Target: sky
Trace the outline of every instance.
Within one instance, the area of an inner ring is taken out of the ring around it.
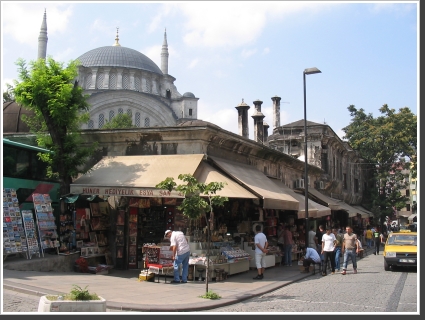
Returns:
[[[165,29],[169,48],[168,73],[177,79],[174,83],[180,94],[191,91],[198,99],[198,119],[213,123],[228,131],[239,134],[237,107],[243,101],[249,105],[249,138],[254,140],[253,125],[254,100],[264,101],[261,107],[271,136],[273,130],[272,97],[281,97],[280,114],[280,126],[304,119],[304,95],[303,72],[306,68],[317,67],[322,73],[306,75],[306,120],[329,125],[341,139],[344,135],[342,128],[350,124],[351,118],[348,107],[352,105],[376,117],[380,116],[379,108],[386,104],[397,111],[406,106],[419,117],[419,1],[356,1],[237,1],[141,2],[131,1],[107,2],[1,1],[2,37],[2,90],[6,88],[5,84],[18,80],[16,62],[20,57],[29,62],[36,59],[39,33],[44,13],[46,9],[48,37],[47,55],[65,64],[93,49],[114,44],[118,26],[120,45],[140,51],[160,66],[160,55]]]

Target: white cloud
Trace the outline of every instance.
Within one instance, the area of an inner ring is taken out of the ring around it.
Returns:
[[[217,125],[223,129],[234,133],[238,133],[238,117],[236,109],[229,108],[220,110],[221,105],[207,105],[204,103],[200,103],[198,106],[198,119],[210,122]]]
[[[198,66],[199,60],[200,59],[195,58],[197,59],[195,59],[191,61],[188,68],[191,69],[195,68],[196,66],[197,64]]]
[[[328,6],[320,2],[316,4],[302,1],[298,2],[294,1],[264,1],[260,2],[248,1],[199,1],[201,2],[174,3],[166,5],[169,10],[166,14],[160,14],[162,19],[171,12],[181,12],[185,17],[185,34],[184,39],[185,43],[191,46],[218,47],[237,47],[252,43],[260,36],[266,24],[272,20],[277,19],[281,20],[288,16],[293,14],[302,10],[308,10],[317,13],[318,8],[327,8]]]
[[[270,52],[270,48],[266,47],[265,49],[264,47],[262,54],[265,55],[269,53]]]
[[[9,35],[14,38],[17,42],[35,47],[39,44],[33,39],[37,39],[39,34],[43,18],[44,10],[46,9],[48,35],[54,35],[58,33],[62,33],[66,31],[73,11],[73,6],[66,3],[66,2],[62,4],[53,2],[43,3],[34,3],[28,2],[24,3],[14,2],[2,3],[2,31],[4,35]],[[29,28],[28,26],[40,26],[37,28],[33,27]]]
[[[246,59],[253,55],[257,52],[257,49],[243,49],[241,53],[242,58]]]
[[[8,91],[7,90],[7,88],[6,84],[10,84],[10,85],[14,86],[14,79],[7,78],[3,78],[2,81],[2,92]]]

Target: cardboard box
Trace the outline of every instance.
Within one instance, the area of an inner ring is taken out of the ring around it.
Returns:
[[[153,281],[155,274],[150,272],[142,271],[139,275],[139,281],[148,281],[152,280]]]

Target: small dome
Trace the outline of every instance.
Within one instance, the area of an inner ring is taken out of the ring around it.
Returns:
[[[183,94],[183,97],[194,98],[195,98],[195,95],[194,94],[190,92],[187,92]]]
[[[162,72],[158,66],[148,57],[136,50],[119,46],[106,46],[91,50],[85,53],[78,58],[79,62],[85,67],[116,67],[131,68],[149,71],[162,75]]]
[[[3,104],[3,133],[29,133],[30,130],[26,123],[23,121],[21,116],[25,114],[25,115],[30,116],[34,116],[34,112],[24,108],[24,107],[13,101],[11,102],[7,102]]]

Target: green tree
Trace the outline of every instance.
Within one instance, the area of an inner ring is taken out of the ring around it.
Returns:
[[[65,67],[50,57],[46,60],[42,59],[31,61],[28,68],[25,61],[21,58],[17,61],[19,81],[15,80],[14,96],[17,102],[36,114],[32,117],[22,117],[35,135],[39,146],[54,152],[43,155],[39,154],[40,158],[48,164],[48,176],[59,178],[60,186],[60,194],[69,194],[71,181],[81,173],[85,173],[84,166],[89,157],[93,154],[98,145],[94,144],[88,147],[84,147],[80,129],[82,123],[86,123],[89,119],[87,97],[83,93],[82,89],[75,80],[77,73],[78,61],[72,61]]]
[[[108,123],[107,119],[106,122],[102,127],[102,129],[117,129],[132,128],[136,126],[132,125],[132,121],[131,117],[127,114],[118,114],[118,115],[112,118]]]
[[[363,109],[357,110],[354,105],[350,105],[348,109],[352,118],[351,123],[342,130],[346,133],[344,137],[365,161],[368,168],[372,172],[371,177],[370,190],[365,190],[369,197],[369,206],[381,220],[381,224],[385,221],[385,217],[391,215],[394,209],[399,210],[405,207],[408,198],[401,194],[400,190],[406,188],[408,183],[406,178],[408,177],[404,170],[412,170],[413,175],[416,176],[417,132],[417,116],[413,114],[408,107],[400,108],[398,113],[385,104],[379,110],[382,115],[375,118],[370,114],[365,114]]]
[[[225,183],[221,182],[211,182],[208,184],[198,182],[197,179],[190,174],[180,174],[177,178],[186,184],[177,185],[173,178],[169,177],[155,186],[156,188],[171,191],[174,189],[185,195],[185,197],[181,205],[177,207],[182,213],[184,215],[191,219],[197,219],[204,216],[207,227],[207,241],[208,245],[206,257],[207,258],[206,271],[206,293],[208,293],[208,281],[211,240],[211,231],[214,219],[213,207],[222,207],[229,198],[216,195],[216,192],[221,190],[224,187]],[[209,216],[206,215],[209,211]]]
[[[15,100],[13,90],[13,86],[8,83],[6,83],[6,87],[7,87],[6,91],[3,92],[3,103],[10,102]]]

